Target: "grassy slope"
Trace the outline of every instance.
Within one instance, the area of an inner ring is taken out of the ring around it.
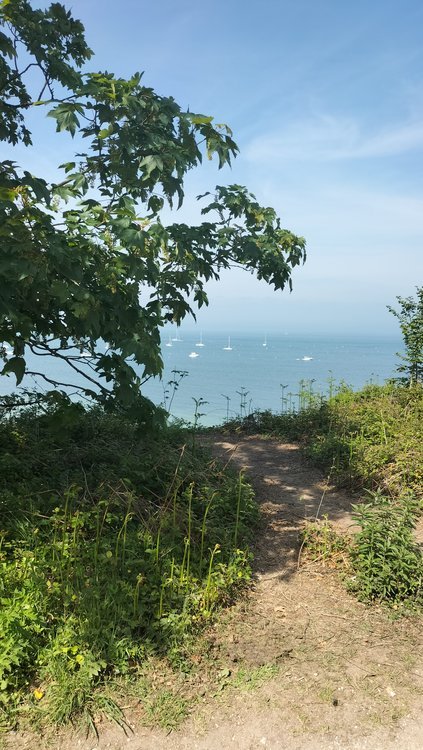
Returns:
[[[4,727],[13,723],[23,707],[60,723],[90,710],[97,686],[119,675],[132,675],[152,655],[162,656],[176,664],[183,656],[186,639],[211,617],[218,604],[229,601],[250,575],[248,541],[257,513],[250,488],[241,477],[224,474],[192,444],[192,436],[174,429],[154,435],[141,433],[124,418],[74,408],[42,414],[28,413],[14,420],[0,422],[0,600],[0,714]]]
[[[83,713],[88,719],[100,709],[119,717],[106,685],[119,685],[120,694],[125,694],[125,681],[138,680],[137,690],[148,705],[151,695],[144,667],[153,656],[182,669],[190,638],[211,618],[218,605],[229,601],[250,576],[248,540],[258,515],[250,489],[241,478],[223,473],[193,442],[193,434],[171,429],[154,434],[141,432],[124,418],[75,408],[39,414],[29,412],[14,420],[0,422],[0,599],[0,713],[4,727],[12,725],[24,711],[32,720],[65,722]],[[241,427],[300,441],[311,458],[341,483],[375,492],[365,511],[363,534],[355,548],[358,591],[368,599],[416,597],[421,589],[421,559],[412,539],[416,503],[422,499],[422,389],[370,386],[357,394],[345,388],[327,403],[309,406],[299,414],[257,414],[245,421]]]
[[[423,506],[423,390],[420,385],[412,388],[392,385],[368,386],[358,393],[343,386],[337,395],[318,405],[312,402],[299,413],[275,415],[269,412],[255,414],[245,420],[239,427],[301,442],[309,458],[326,472],[330,479],[360,493],[363,500],[355,509],[355,517],[362,530],[349,545],[349,557],[352,567],[351,585],[361,599],[388,602],[407,607],[423,605],[423,554],[415,539],[415,528]],[[335,553],[342,542],[324,520],[305,530],[304,543],[319,556]]]
[[[410,492],[420,499],[423,495],[423,387],[410,388],[391,385],[379,386],[371,385],[358,392],[343,387],[338,394],[322,404],[310,404],[299,413],[275,415],[268,412],[260,413],[244,421],[244,427],[287,439],[299,441],[310,458],[340,483],[353,489],[382,490],[393,498]]]

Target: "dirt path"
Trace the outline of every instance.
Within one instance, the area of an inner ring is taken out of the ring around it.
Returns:
[[[412,619],[390,619],[386,611],[366,607],[347,594],[334,571],[314,563],[298,566],[299,543],[298,534],[306,518],[325,514],[341,530],[346,531],[351,524],[349,497],[328,487],[320,473],[306,465],[296,446],[255,438],[230,439],[226,436],[215,436],[213,450],[220,459],[245,469],[252,481],[263,512],[263,529],[255,546],[255,585],[248,599],[232,609],[221,624],[209,634],[204,658],[219,663],[220,683],[212,696],[205,690],[190,716],[178,730],[169,734],[139,726],[134,718],[134,734],[125,737],[119,729],[102,732],[98,747],[112,750],[165,748],[169,750],[213,750],[220,748],[287,750],[419,750],[423,747],[423,636],[421,623]],[[65,738],[49,745],[59,750],[88,749],[97,746],[96,742]],[[17,736],[7,746],[14,750],[34,747]]]

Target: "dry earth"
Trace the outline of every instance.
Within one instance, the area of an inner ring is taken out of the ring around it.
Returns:
[[[119,729],[111,727],[101,730],[99,742],[72,735],[46,740],[44,745],[27,735],[11,734],[7,740],[7,750],[18,750],[47,747],[59,750],[102,748],[140,750],[213,750],[221,748],[284,750],[417,750],[423,749],[423,636],[421,620],[410,618],[393,619],[386,610],[362,605],[346,592],[335,569],[303,559],[299,567],[299,532],[306,518],[325,515],[345,534],[351,526],[351,498],[329,487],[320,473],[307,465],[296,446],[256,437],[241,438],[216,435],[213,440],[213,450],[219,459],[245,469],[253,484],[263,513],[263,525],[255,545],[255,585],[247,598],[230,610],[204,640],[203,649],[196,656],[200,674],[209,671],[210,679],[190,685],[199,695],[188,718],[172,733],[142,726],[140,710],[127,714],[132,730],[127,736]]]

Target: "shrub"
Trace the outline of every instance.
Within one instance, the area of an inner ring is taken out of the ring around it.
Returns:
[[[416,501],[410,496],[405,496],[396,500],[389,499],[378,492],[373,494],[369,503],[354,506],[354,518],[361,527],[361,531],[356,535],[354,544],[351,550],[351,556],[355,574],[352,585],[355,591],[365,600],[377,600],[393,602],[412,601],[423,605],[423,557],[421,549],[417,546],[413,534],[418,508]]]

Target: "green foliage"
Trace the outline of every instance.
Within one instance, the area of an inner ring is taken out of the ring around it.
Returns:
[[[129,675],[152,653],[175,661],[188,636],[211,618],[217,606],[230,600],[250,576],[247,543],[258,514],[250,488],[242,477],[224,474],[197,449],[193,454],[184,440],[191,437],[176,429],[144,434],[123,416],[106,414],[97,408],[87,412],[73,404],[66,415],[52,408],[40,415],[29,412],[0,423],[0,445],[3,461],[0,482],[1,511],[3,528],[0,539],[0,708],[7,723],[28,699],[38,717],[62,723],[90,709],[96,687],[118,674]]]
[[[395,603],[407,601],[423,605],[423,558],[422,551],[415,542],[413,532],[419,508],[415,500],[410,496],[405,496],[395,501],[378,493],[374,493],[371,501],[354,507],[354,518],[361,527],[361,531],[356,535],[354,545],[351,550],[351,554],[355,575],[351,583],[354,590],[365,600],[377,600]]]
[[[405,606],[422,604],[423,557],[414,537],[415,524],[423,504],[423,388],[417,383],[411,387],[392,382],[382,386],[369,385],[357,393],[344,386],[327,400],[307,405],[300,412],[275,415],[270,412],[254,414],[237,426],[301,442],[309,458],[327,472],[331,479],[356,490],[365,488],[370,492],[372,501],[354,506],[354,517],[361,530],[349,543],[333,529],[326,519],[307,524],[302,535],[302,550],[313,558],[327,562],[345,561],[347,554],[354,573],[350,582],[353,590],[364,600],[376,600]]]
[[[142,74],[136,73],[127,81],[107,72],[81,72],[91,53],[85,42],[83,25],[57,2],[45,10],[34,10],[26,0],[10,0],[0,5],[3,93],[0,105],[0,138],[11,146],[32,141],[25,119],[27,110],[34,106],[50,107],[47,114],[56,122],[56,131],[74,136],[81,143],[74,160],[62,165],[63,178],[54,185],[18,166],[11,156],[0,163],[0,355],[5,364],[3,374],[15,374],[18,385],[29,372],[43,378],[50,387],[81,389],[87,397],[128,406],[137,394],[144,378],[161,373],[160,328],[167,322],[180,323],[193,309],[209,302],[203,285],[236,262],[279,289],[291,284],[291,270],[305,259],[305,240],[282,228],[273,209],[260,206],[251,193],[239,185],[217,186],[213,194],[205,193],[202,214],[209,219],[193,227],[178,222],[164,227],[159,214],[165,204],[181,206],[184,198],[184,177],[206,157],[217,156],[219,167],[227,166],[238,150],[227,125],[213,125],[213,118],[183,110],[172,97],[164,97],[142,84]],[[64,381],[53,377],[42,365],[32,371],[27,364],[27,353],[37,354],[41,364],[47,354],[68,365],[69,378]],[[40,92],[32,92],[35,73],[40,77]],[[11,356],[1,341],[14,349]]]
[[[20,140],[26,145],[32,144],[31,135],[25,123],[25,113],[32,105],[41,103],[34,100],[25,83],[24,75],[30,67],[38,67],[43,74],[41,89],[37,97],[40,101],[47,88],[50,97],[54,96],[52,87],[55,82],[65,88],[70,89],[81,84],[82,80],[78,68],[91,57],[91,51],[85,43],[83,25],[78,21],[73,19],[70,13],[58,3],[54,3],[45,11],[32,9],[28,0],[5,0],[0,5],[1,21],[6,31],[0,33],[0,50],[3,56],[0,65],[2,81],[2,99],[0,107],[0,139],[16,145]],[[26,62],[25,69],[20,71],[18,67],[19,47],[21,43],[31,56],[31,60]]]
[[[322,520],[317,519],[306,523],[301,533],[301,551],[304,549],[309,557],[317,561],[330,562],[335,563],[340,556],[343,558],[349,547],[349,541],[347,537],[339,534],[328,520],[327,516],[324,516]]]
[[[380,487],[392,496],[398,496],[410,490],[421,498],[423,472],[423,392],[420,386],[411,389],[392,385],[380,386],[369,386],[357,393],[346,391],[337,395],[328,404],[330,419],[328,432],[312,437],[310,444],[310,454],[315,460],[324,462],[328,468],[334,467],[333,474],[340,481],[356,488],[363,487],[374,490]]]
[[[410,385],[412,385],[423,382],[423,287],[416,287],[416,300],[413,297],[403,298],[398,295],[397,300],[400,306],[400,312],[388,306],[388,309],[399,321],[405,347],[405,355],[398,354],[403,363],[397,367],[398,372],[405,373]]]
[[[310,459],[328,472],[334,480],[353,489],[365,488],[375,491],[379,486],[390,496],[398,496],[410,490],[418,498],[422,498],[423,476],[423,390],[420,384],[409,388],[393,382],[383,386],[369,385],[357,393],[342,384],[336,394],[319,404],[313,403],[298,412],[277,414],[266,412],[255,413],[236,426],[240,428],[299,441]]]

